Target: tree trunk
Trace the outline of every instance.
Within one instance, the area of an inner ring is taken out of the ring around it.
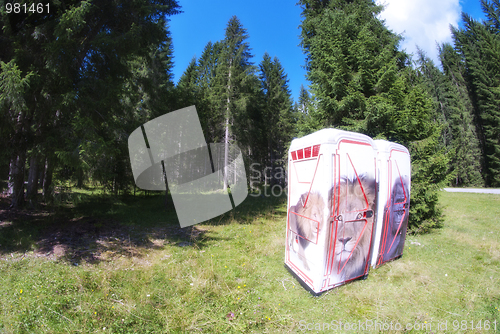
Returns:
[[[21,151],[18,155],[15,155],[11,161],[9,175],[9,181],[8,188],[11,195],[11,208],[19,208],[23,206],[24,200],[24,174],[26,155],[25,151]]]
[[[5,161],[5,164],[0,165],[0,178],[1,182],[0,187],[0,192],[4,190],[3,186],[4,188],[3,180],[8,180],[9,176],[10,161],[6,160],[8,161]]]
[[[45,200],[47,201],[50,197],[52,194],[52,179],[55,162],[53,158],[51,157],[47,157],[46,159],[45,172],[45,176],[43,184],[43,195]]]
[[[83,170],[82,168],[78,168],[77,171],[77,188],[82,188],[83,186],[83,179],[84,175]]]
[[[228,118],[226,118],[225,140],[225,144],[224,161],[224,167],[223,184],[223,189],[227,189],[228,183],[228,174],[229,148],[229,137],[228,122]]]
[[[45,164],[45,160],[41,160],[43,161],[39,161],[39,165],[38,186],[39,189],[43,189],[44,180],[45,176],[45,168],[46,168]]]
[[[31,207],[34,208],[37,202],[38,186],[38,174],[39,158],[38,154],[33,154],[30,159],[30,164],[29,171],[27,188],[26,197]]]

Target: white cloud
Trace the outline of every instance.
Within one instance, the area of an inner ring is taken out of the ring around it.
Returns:
[[[433,60],[436,65],[440,65],[436,43],[440,44],[447,42],[452,43],[450,25],[457,26],[460,19],[461,8],[458,0],[376,0],[376,4],[381,4],[385,6],[385,10],[380,14],[380,18],[385,20],[386,26],[394,32],[403,35],[404,39],[400,44],[400,48],[404,49],[409,53],[416,55],[417,46],[424,51]]]

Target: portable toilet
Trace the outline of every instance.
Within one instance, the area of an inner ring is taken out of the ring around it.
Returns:
[[[388,261],[398,258],[402,256],[408,223],[410,197],[411,175],[411,165],[409,152],[407,148],[399,144],[383,140],[375,140],[377,156],[378,199],[376,213],[376,219],[371,263],[374,268],[379,266]]]
[[[355,279],[366,278],[369,269],[375,205],[377,195],[375,178],[376,174],[375,151],[374,141],[366,135],[334,129],[325,129],[292,141],[288,154],[288,201],[285,255],[285,265],[301,284],[313,294],[317,294]]]

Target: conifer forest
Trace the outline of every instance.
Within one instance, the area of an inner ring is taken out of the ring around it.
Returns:
[[[299,0],[296,5],[301,7],[300,38],[309,87],[302,87],[297,102],[292,97],[286,70],[278,58],[265,53],[261,60],[253,56],[248,31],[236,15],[227,22],[223,40],[207,41],[201,56],[193,58],[178,81],[174,82],[172,72],[175,54],[168,23],[171,16],[182,14],[182,0],[59,0],[50,1],[50,12],[12,14],[2,7],[0,15],[0,192],[9,197],[11,208],[36,208],[39,203],[50,202],[57,187],[70,184],[74,187],[100,187],[117,196],[130,195],[135,191],[127,144],[129,134],[150,119],[195,104],[207,143],[221,143],[227,140],[241,149],[248,175],[252,162],[268,167],[272,176],[286,166],[286,157],[291,140],[328,127],[363,133],[377,139],[387,139],[409,147],[412,161],[412,188],[409,225],[411,229],[423,231],[443,224],[437,194],[442,187],[500,187],[500,0],[480,0],[486,19],[479,22],[462,12],[462,27],[450,27],[454,43],[437,45],[440,63],[435,63],[422,51],[412,56],[399,48],[402,37],[391,31],[379,17],[383,7],[370,0]],[[285,179],[262,176],[261,185],[283,183]]]

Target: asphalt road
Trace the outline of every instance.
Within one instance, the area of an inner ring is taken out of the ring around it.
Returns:
[[[450,192],[459,192],[478,193],[499,194],[500,194],[500,189],[482,188],[444,188],[445,191]]]

